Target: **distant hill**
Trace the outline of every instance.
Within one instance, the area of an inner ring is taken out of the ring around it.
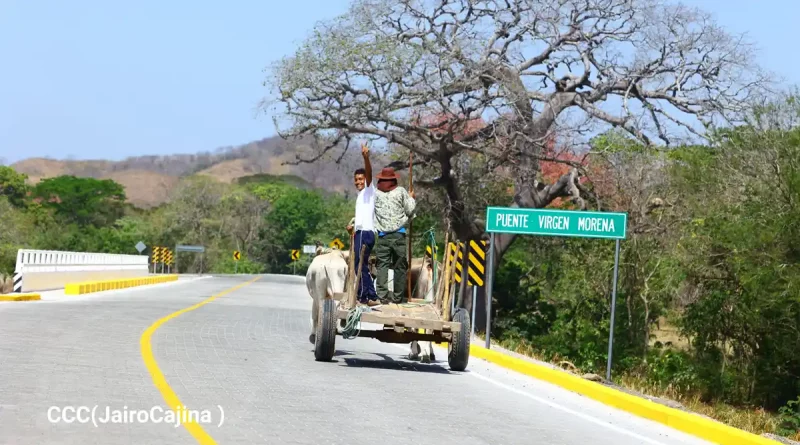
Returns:
[[[294,176],[313,186],[333,192],[342,192],[352,189],[352,171],[363,163],[357,147],[351,149],[339,165],[333,161],[342,153],[339,148],[312,164],[282,165],[286,161],[294,161],[298,153],[307,156],[310,149],[309,144],[288,142],[276,136],[233,147],[224,147],[212,152],[202,152],[198,154],[130,157],[121,161],[95,160],[56,160],[48,158],[28,158],[12,164],[12,168],[28,175],[30,183],[36,183],[42,179],[62,175],[70,175],[114,180],[124,186],[130,203],[141,208],[149,208],[166,202],[170,192],[179,182],[180,178],[195,175],[205,175],[222,182],[233,183],[239,178],[260,174]],[[385,164],[381,155],[373,154],[373,163],[376,171]]]

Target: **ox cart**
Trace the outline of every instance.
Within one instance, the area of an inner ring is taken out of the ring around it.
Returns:
[[[379,307],[368,307],[356,301],[356,284],[360,282],[361,271],[354,273],[354,257],[351,244],[347,277],[344,291],[328,295],[320,302],[318,320],[314,337],[315,357],[317,361],[330,361],[335,353],[337,335],[346,339],[358,337],[372,338],[385,343],[411,344],[413,357],[415,345],[419,351],[419,342],[426,342],[431,352],[430,359],[434,361],[432,343],[448,343],[448,367],[454,371],[466,370],[469,358],[471,331],[469,314],[462,308],[453,308],[450,287],[455,270],[448,255],[440,281],[436,279],[436,260],[426,256],[421,261],[413,260],[408,274],[418,280],[427,271],[434,270],[430,288],[422,294],[427,298],[407,298],[407,302],[399,304],[385,303]],[[380,327],[372,330],[361,328],[360,323],[369,323]],[[413,267],[416,262],[418,270]]]

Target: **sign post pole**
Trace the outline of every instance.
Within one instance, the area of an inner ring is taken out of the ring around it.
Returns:
[[[492,291],[494,275],[493,269],[495,246],[495,234],[493,231],[490,235],[489,254],[487,264],[487,279],[486,283],[487,287],[486,296],[487,303],[486,304],[486,321],[485,344],[486,349],[490,349],[491,314],[492,300]]]
[[[239,250],[235,251],[234,250],[233,257],[235,265],[235,274],[238,274],[238,263],[240,259],[241,254]]]
[[[620,247],[620,240],[616,238],[615,249],[615,257],[613,274],[612,295],[609,338],[608,353],[606,376],[606,380],[610,382],[611,376],[611,369],[615,319],[616,295],[618,276],[618,271]]]
[[[203,263],[205,250],[204,246],[196,245],[176,245],[175,250],[176,256],[178,252],[193,252],[201,254],[200,261],[200,274],[204,273],[203,272]]]

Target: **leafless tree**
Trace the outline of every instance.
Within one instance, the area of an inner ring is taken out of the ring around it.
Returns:
[[[253,252],[253,245],[265,223],[264,216],[269,209],[269,202],[258,198],[242,189],[235,189],[221,198],[221,211],[225,213],[221,218],[219,231],[221,236],[230,236],[236,249],[244,252],[250,256]]]
[[[502,166],[512,171],[515,182],[512,206],[542,208],[558,197],[568,197],[584,208],[589,194],[580,183],[583,167],[575,162],[570,171],[551,183],[542,182],[540,162],[549,160],[544,149],[546,140],[569,131],[570,137],[613,127],[648,145],[669,145],[690,138],[704,138],[709,127],[740,122],[752,98],[768,91],[770,78],[753,62],[753,48],[741,38],[725,32],[701,11],[657,0],[356,0],[348,13],[318,27],[293,55],[275,63],[267,82],[277,95],[263,106],[274,106],[288,126],[275,125],[283,138],[316,136],[320,142],[313,154],[299,159],[311,163],[349,143],[353,136],[378,139],[414,152],[415,164],[436,168],[435,178],[420,178],[414,182],[443,188],[450,202],[448,215],[460,240],[481,237],[485,223],[463,205],[467,199],[453,165],[459,154],[476,153],[485,156],[487,173]],[[498,236],[496,253],[500,259],[515,236]],[[476,129],[467,128],[478,118],[488,123]]]

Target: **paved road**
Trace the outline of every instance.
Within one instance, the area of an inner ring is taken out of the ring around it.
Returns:
[[[48,421],[49,407],[98,407],[95,419],[105,419],[105,410],[149,410],[155,406],[165,406],[163,393],[173,394],[195,414],[208,409],[209,419],[198,419],[203,430],[218,444],[438,444],[571,444],[613,445],[630,444],[702,444],[706,443],[656,423],[637,418],[540,381],[536,381],[473,358],[466,373],[449,372],[444,351],[439,349],[436,364],[424,365],[402,359],[408,348],[367,339],[337,340],[337,356],[332,364],[315,362],[308,338],[310,301],[301,278],[266,276],[166,321],[154,330],[150,343],[141,341],[144,332],[156,321],[254,278],[245,275],[199,279],[77,297],[45,297],[45,301],[0,303],[0,444],[201,444],[185,427],[158,423],[69,423]],[[167,385],[158,390],[145,359],[151,350],[156,374],[162,373]]]

